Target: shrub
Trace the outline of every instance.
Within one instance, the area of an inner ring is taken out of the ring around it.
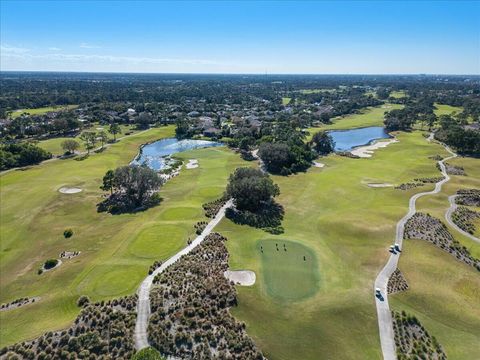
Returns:
[[[151,347],[149,347],[141,350],[136,353],[132,358],[132,360],[162,360],[164,359],[159,352],[155,349]]]
[[[82,307],[83,307],[89,304],[90,302],[89,296],[83,295],[82,296],[81,295],[77,301],[77,306]]]
[[[73,234],[73,230],[71,229],[66,229],[63,234],[65,238],[70,238]]]
[[[48,259],[44,264],[44,269],[51,269],[55,267],[58,263],[58,260],[56,259]]]

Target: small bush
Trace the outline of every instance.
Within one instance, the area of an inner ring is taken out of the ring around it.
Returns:
[[[44,268],[48,270],[49,269],[53,268],[58,264],[58,260],[56,259],[48,259],[44,264]]]
[[[159,352],[155,349],[151,347],[149,347],[141,350],[136,353],[132,358],[132,360],[162,360],[164,359]]]
[[[73,234],[73,230],[71,229],[66,229],[63,234],[65,238],[70,238]]]
[[[77,301],[77,306],[82,307],[83,307],[89,304],[90,302],[89,296],[83,295],[82,296],[81,295]]]

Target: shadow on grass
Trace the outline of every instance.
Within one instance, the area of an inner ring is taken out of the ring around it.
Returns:
[[[237,224],[250,226],[261,229],[272,234],[281,234],[285,231],[281,225],[284,215],[284,208],[279,204],[273,201],[265,203],[254,212],[246,210],[239,210],[235,208],[228,208],[225,214],[227,218]]]
[[[97,212],[107,212],[113,215],[117,215],[121,214],[130,213],[131,214],[143,211],[160,204],[164,200],[156,193],[154,194],[140,206],[131,201],[127,195],[123,194],[118,194],[114,193],[107,198],[101,202],[97,204]]]

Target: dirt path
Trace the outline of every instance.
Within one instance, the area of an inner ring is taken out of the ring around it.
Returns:
[[[458,207],[456,203],[455,202],[455,198],[458,196],[455,194],[448,197],[448,198],[450,205],[445,214],[445,218],[448,224],[461,234],[478,243],[480,243],[480,239],[469,233],[465,231],[460,228],[453,222],[451,217],[453,213],[457,208]]]
[[[150,275],[147,276],[142,282],[137,292],[138,296],[137,309],[137,316],[134,336],[135,346],[138,351],[149,346],[148,339],[148,324],[150,313],[150,292],[155,276],[161,273],[183,256],[187,254],[200,244],[204,240],[206,236],[210,234],[216,225],[221,221],[225,214],[226,209],[232,205],[232,200],[229,200],[219,211],[215,217],[208,224],[201,234],[192,241],[192,243],[170,258],[166,261]]]
[[[392,273],[396,270],[401,252],[395,254],[391,254],[386,264],[377,277],[375,281],[375,288],[380,288],[382,297],[381,300],[375,296],[379,330],[382,351],[384,360],[393,360],[397,359],[395,345],[392,317],[388,301],[387,286],[388,280]],[[450,180],[450,176],[447,174],[444,162],[458,156],[444,144],[446,151],[453,155],[438,162],[442,174],[444,178],[435,184],[434,190],[426,192],[419,193],[412,196],[409,201],[409,212],[397,223],[395,241],[402,249],[404,233],[404,228],[406,223],[416,212],[416,200],[426,195],[436,194],[440,192],[443,184]]]

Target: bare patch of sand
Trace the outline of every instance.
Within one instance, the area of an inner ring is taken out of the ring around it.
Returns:
[[[313,161],[313,166],[320,168],[322,168],[326,165],[324,163],[320,163],[320,162]]]
[[[256,276],[255,272],[248,270],[238,270],[234,271],[228,270],[224,272],[224,276],[229,280],[238,285],[246,286],[250,286],[254,285],[256,280]]]
[[[194,159],[190,159],[188,163],[186,165],[186,169],[191,169],[198,168],[199,164],[198,165],[198,160]]]
[[[388,183],[368,183],[367,186],[374,188],[381,188],[392,187],[395,185]]]
[[[358,147],[352,150],[351,151],[352,154],[357,156],[361,158],[370,158],[375,150],[386,147],[386,146],[399,141],[396,139],[390,139],[386,141],[381,141],[375,142],[369,145],[363,146]]]
[[[65,259],[69,259],[80,255],[81,252],[79,251],[62,251],[64,252],[60,253],[59,257]]]
[[[60,193],[67,194],[73,194],[78,193],[82,191],[82,189],[74,187],[63,187],[58,190]]]

